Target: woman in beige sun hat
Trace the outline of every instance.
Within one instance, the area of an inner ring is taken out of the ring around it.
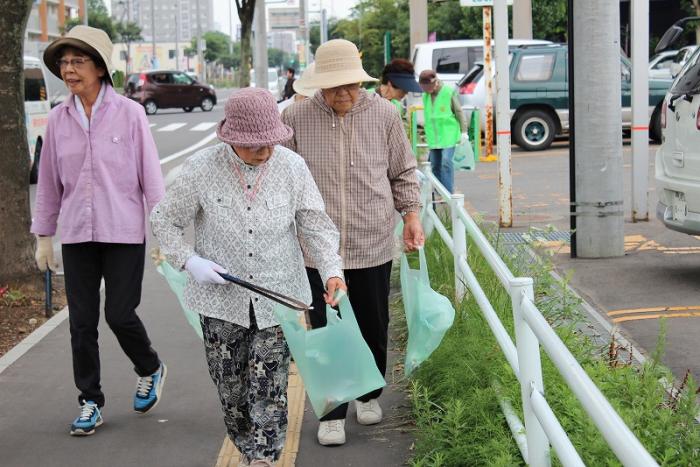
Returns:
[[[403,240],[406,250],[414,250],[424,243],[424,235],[418,216],[420,205],[419,187],[415,173],[416,163],[399,114],[388,100],[360,88],[361,82],[378,81],[364,71],[357,46],[347,40],[335,39],[322,44],[317,50],[313,70],[308,70],[297,82],[299,86],[309,89],[318,89],[312,97],[288,107],[282,114],[282,120],[294,130],[294,137],[286,144],[305,159],[323,197],[327,212],[340,232],[340,252],[343,262],[349,297],[363,335],[374,356],[377,366],[382,373],[386,372],[387,350],[389,279],[394,249],[393,232],[398,212],[404,220]],[[321,445],[345,444],[345,420],[348,404],[344,404],[321,419],[317,435]],[[311,325],[316,328],[326,325],[323,281],[315,264],[306,257],[307,274],[312,290],[314,310],[310,314]],[[358,423],[365,425],[380,423],[383,415],[377,400],[382,390],[378,390],[359,398],[356,404]]]
[[[105,280],[105,319],[134,366],[138,379],[133,405],[135,412],[146,413],[158,403],[166,376],[166,368],[153,348],[143,324],[135,312],[140,300],[145,257],[145,216],[165,193],[158,155],[143,108],[138,104],[116,93],[110,77],[112,44],[106,33],[100,29],[79,25],[49,45],[43,55],[46,68],[64,81],[72,96],[50,111],[40,159],[36,203],[31,230],[37,237],[36,259],[39,269],[55,268],[52,239],[59,227],[62,247],[66,295],[68,301],[74,380],[79,392],[80,413],[71,426],[71,435],[91,435],[103,422],[102,413],[105,397],[100,384],[100,360],[98,340],[98,324],[100,317],[100,283]]]

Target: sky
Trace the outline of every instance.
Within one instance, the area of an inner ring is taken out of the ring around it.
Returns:
[[[318,18],[320,9],[325,7],[329,17],[343,18],[349,16],[350,10],[357,2],[357,0],[308,0],[309,18],[310,22]],[[228,34],[230,30],[229,15],[229,4],[232,3],[232,13],[234,25],[239,23],[235,5],[232,0],[213,0],[214,6],[214,13],[215,23],[217,23],[220,31]],[[290,6],[298,6],[300,0],[288,0],[286,3]],[[268,8],[278,5],[283,6],[285,2],[272,4],[272,0],[268,0]]]

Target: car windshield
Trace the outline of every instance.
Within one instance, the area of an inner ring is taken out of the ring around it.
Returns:
[[[700,49],[699,47],[687,61],[670,89],[671,95],[696,94],[700,93]]]

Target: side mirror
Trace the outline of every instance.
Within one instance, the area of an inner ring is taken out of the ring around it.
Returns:
[[[683,28],[677,24],[673,24],[664,34],[655,48],[655,52],[658,53],[667,49],[676,41],[683,32]]]

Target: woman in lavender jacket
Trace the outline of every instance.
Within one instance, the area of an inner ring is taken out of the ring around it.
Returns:
[[[90,435],[103,423],[102,409],[106,399],[101,389],[98,332],[101,280],[105,282],[105,319],[133,364],[138,377],[133,409],[143,414],[158,404],[167,369],[152,347],[144,326],[135,311],[140,302],[145,256],[145,216],[163,196],[164,188],[157,151],[143,109],[137,104],[117,94],[110,77],[112,45],[105,31],[85,26],[76,26],[65,36],[51,43],[42,57],[49,70],[64,81],[71,93],[69,98],[50,112],[45,141],[41,154],[35,210],[31,230],[37,237],[36,261],[40,270],[55,269],[52,239],[59,225],[70,325],[74,380],[79,392],[80,414],[71,425],[71,435]]]

